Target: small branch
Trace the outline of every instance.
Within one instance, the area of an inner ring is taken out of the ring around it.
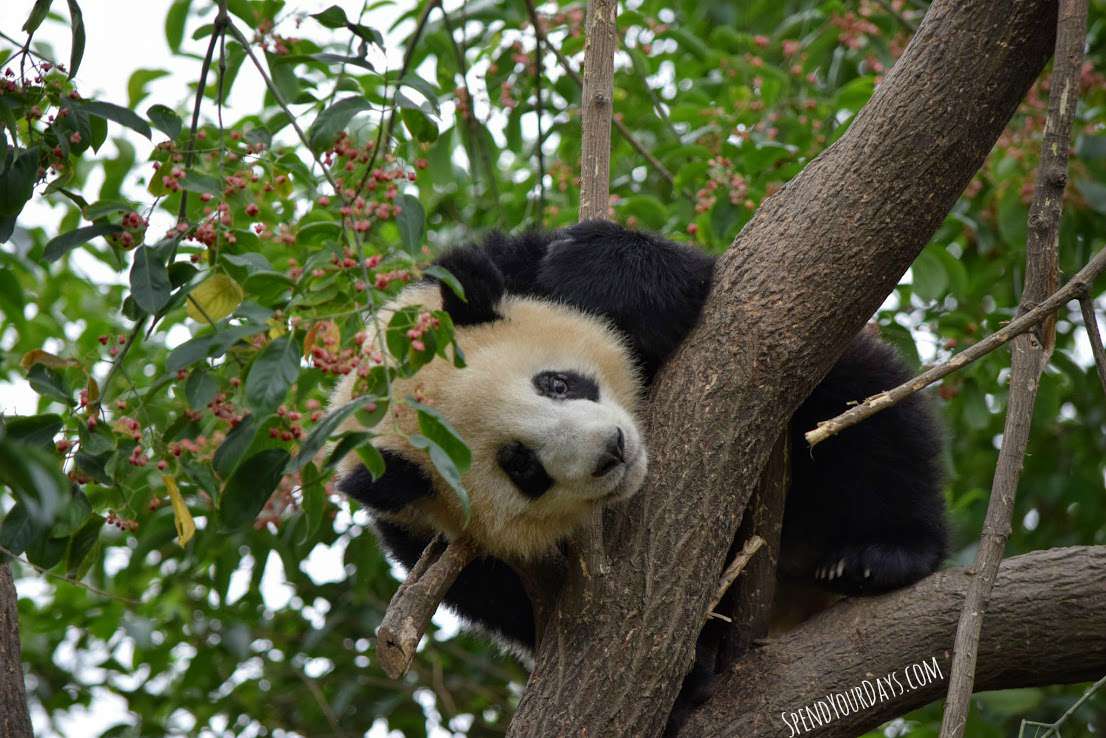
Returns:
[[[712,613],[730,587],[744,569],[754,554],[765,544],[765,540],[758,535],[755,535],[746,541],[742,549],[739,553],[727,567],[721,575],[718,587],[709,604],[707,610],[708,615]]]
[[[419,642],[425,632],[431,618],[448,590],[460,573],[476,557],[476,550],[467,539],[457,539],[446,545],[438,535],[427,547],[389,603],[377,632],[377,656],[382,669],[393,679],[399,679],[409,668]]]
[[[813,446],[920,391],[931,384],[975,361],[1036,326],[1066,303],[1086,292],[1096,279],[1106,268],[1106,249],[1103,249],[1059,290],[994,333],[941,364],[894,388],[870,397],[847,411],[829,420],[821,422],[804,436],[809,445]]]
[[[205,93],[207,77],[214,57],[215,50],[228,25],[227,0],[220,0],[218,11],[214,21],[210,41],[203,60],[194,103],[188,143],[185,155],[184,167],[186,171],[191,168],[194,159],[195,149],[195,142],[203,99]],[[185,222],[188,199],[188,190],[182,190],[180,205],[178,210],[177,223]],[[176,252],[175,245],[169,259],[170,264]]]
[[[535,110],[537,125],[537,135],[535,145],[535,152],[538,164],[539,197],[537,221],[539,225],[544,224],[546,195],[545,188],[545,164],[543,148],[544,138],[542,123],[543,112],[542,77],[544,70],[542,58],[543,46],[539,38],[535,42],[534,57]],[[536,20],[532,16],[532,22]]]
[[[541,26],[533,0],[525,0],[530,18],[540,45],[543,43],[552,52],[567,75],[576,83],[578,87],[583,88],[583,82],[580,76],[573,67],[571,62],[560,50],[556,45],[550,43]],[[675,179],[671,172],[645,147],[619,118],[613,116],[612,123],[616,129],[632,148],[648,162],[651,167],[675,188]],[[683,196],[688,199],[693,199],[688,192],[680,191]]]
[[[1082,696],[1067,710],[1061,716],[1058,720],[1047,726],[1048,728],[1044,733],[1039,735],[1038,738],[1049,738],[1052,736],[1060,737],[1059,729],[1075,711],[1106,683],[1106,676],[1104,676],[1086,690]],[[1045,727],[1045,724],[1035,723],[1033,724],[1038,727]],[[1024,726],[1027,721],[1023,721]]]
[[[974,684],[982,624],[1010,532],[1015,498],[1023,465],[1040,378],[1055,344],[1055,320],[1051,313],[1036,331],[1018,336],[1013,345],[1008,407],[997,465],[980,541],[957,628],[946,701],[941,728],[941,738],[961,738],[965,731]],[[1066,184],[1071,128],[1076,109],[1086,31],[1087,0],[1060,0],[1048,113],[1033,197],[1029,213],[1025,286],[1018,311],[1029,312],[1057,289],[1059,234],[1064,189]]]
[[[0,554],[4,554],[12,560],[29,567],[39,574],[59,582],[63,582],[96,595],[113,600],[132,607],[139,605],[140,603],[132,599],[113,594],[97,588],[82,581],[52,572],[31,562],[27,559],[21,558],[4,546],[0,546]]]
[[[314,160],[319,166],[324,176],[338,197],[345,199],[340,188],[329,170],[310,146],[308,139],[297,121],[297,117],[290,109],[282,94],[272,81],[266,69],[252,50],[250,42],[234,24],[228,20],[226,30],[243,46],[246,53],[262,77],[266,87],[272,94],[282,111],[288,116],[290,123],[300,140],[311,154]]]
[[[1106,354],[1094,311],[1094,302],[1089,290],[1079,297],[1081,310],[1091,347],[1100,380],[1102,384],[1104,393],[1106,393]]]

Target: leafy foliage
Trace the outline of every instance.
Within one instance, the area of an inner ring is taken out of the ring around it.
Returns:
[[[540,5],[539,19],[551,42],[538,53],[525,3],[470,2],[447,15],[422,3],[377,3],[356,18],[334,5],[311,15],[280,0],[226,2],[236,32],[225,35],[213,5],[173,0],[163,28],[176,65],[200,73],[195,59],[211,43],[211,73],[199,83],[200,125],[190,127],[192,100],[145,102],[165,67],[135,68],[124,101],[84,99],[78,84],[85,32],[79,4],[36,1],[22,30],[31,36],[45,23],[69,23],[73,43],[64,67],[34,43],[0,45],[0,372],[37,395],[37,412],[4,419],[0,441],[0,542],[28,578],[45,571],[40,594],[19,600],[33,699],[55,730],[68,712],[112,692],[128,709],[103,735],[362,734],[378,719],[412,737],[441,724],[470,737],[502,734],[526,675],[483,643],[443,631],[418,655],[409,681],[389,683],[371,661],[371,637],[395,584],[361,513],[334,492],[329,475],[339,455],[356,451],[374,474],[383,468],[369,441],[397,403],[417,411],[421,433],[412,438],[467,501],[460,477],[470,460],[462,438],[430,407],[390,393],[390,382],[434,361],[464,362],[447,314],[415,308],[398,311],[382,326],[374,309],[415,278],[435,250],[481,229],[566,225],[577,217],[580,89],[551,48],[581,68],[583,5],[559,2]],[[612,217],[723,250],[759,205],[841,135],[903,49],[923,4],[802,0],[742,3],[640,0],[619,13],[623,42],[616,66],[614,111],[664,169],[656,168],[616,133],[612,154]],[[882,334],[916,364],[945,358],[1011,318],[1020,290],[1027,206],[1048,96],[1046,81],[1035,87],[984,167],[877,319]],[[1074,313],[1060,320],[1057,353],[1042,385],[1010,552],[1106,540],[1106,409]],[[1001,352],[948,378],[937,391],[949,426],[949,497],[957,526],[957,559],[969,557],[985,508],[1006,395],[1007,358]],[[1070,274],[1103,244],[1106,221],[1106,87],[1103,83],[1103,3],[1096,0],[1062,232],[1063,269]],[[1072,701],[1072,690],[1043,689],[980,699],[972,735],[1011,735],[1020,715],[1052,720]],[[242,77],[260,72],[272,83],[262,106],[236,118],[224,107]],[[358,375],[358,399],[325,415],[324,404],[338,376]],[[936,708],[912,715],[913,735],[935,734]],[[63,206],[48,227],[34,224],[32,201]],[[339,561],[325,577],[306,563],[328,551]],[[404,50],[402,69],[385,64],[384,44]],[[364,344],[368,327],[383,333],[388,353]],[[276,604],[269,595],[283,574],[291,598]],[[1081,708],[1085,723],[1106,719],[1094,700]],[[118,278],[93,283],[89,264]],[[366,430],[340,430],[353,415]],[[460,290],[440,269],[432,275]]]

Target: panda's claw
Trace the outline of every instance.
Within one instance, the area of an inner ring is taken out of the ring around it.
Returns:
[[[836,569],[836,577],[840,577],[843,576],[845,568],[845,560],[841,559],[838,563]]]

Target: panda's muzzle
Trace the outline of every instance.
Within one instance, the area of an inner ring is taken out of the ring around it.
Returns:
[[[609,439],[603,453],[600,457],[598,464],[591,476],[597,478],[603,477],[620,465],[625,463],[625,437],[621,428],[616,428],[616,434]]]

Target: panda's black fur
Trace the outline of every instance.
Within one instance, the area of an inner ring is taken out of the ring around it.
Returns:
[[[938,427],[924,397],[914,396],[809,450],[801,434],[859,400],[903,382],[910,374],[892,349],[865,332],[852,341],[842,357],[796,412],[792,421],[792,481],[786,505],[780,568],[781,576],[845,595],[875,594],[910,584],[937,569],[946,552],[946,536],[939,456],[941,445]],[[516,236],[492,234],[481,244],[452,249],[437,260],[463,284],[467,300],[461,301],[443,284],[443,305],[457,325],[474,325],[498,319],[495,308],[504,293],[552,299],[607,319],[626,337],[648,383],[696,323],[711,286],[715,258],[695,248],[607,222],[590,222],[552,233],[532,232]],[[534,626],[529,601],[514,571],[505,563],[486,556],[469,565],[444,600],[464,618],[527,648],[534,646]],[[416,465],[387,453],[387,472],[374,483],[366,472],[356,471],[341,482],[341,489],[373,509],[392,510],[433,492],[429,477]],[[380,522],[377,528],[387,552],[410,568],[429,540],[395,524]]]

